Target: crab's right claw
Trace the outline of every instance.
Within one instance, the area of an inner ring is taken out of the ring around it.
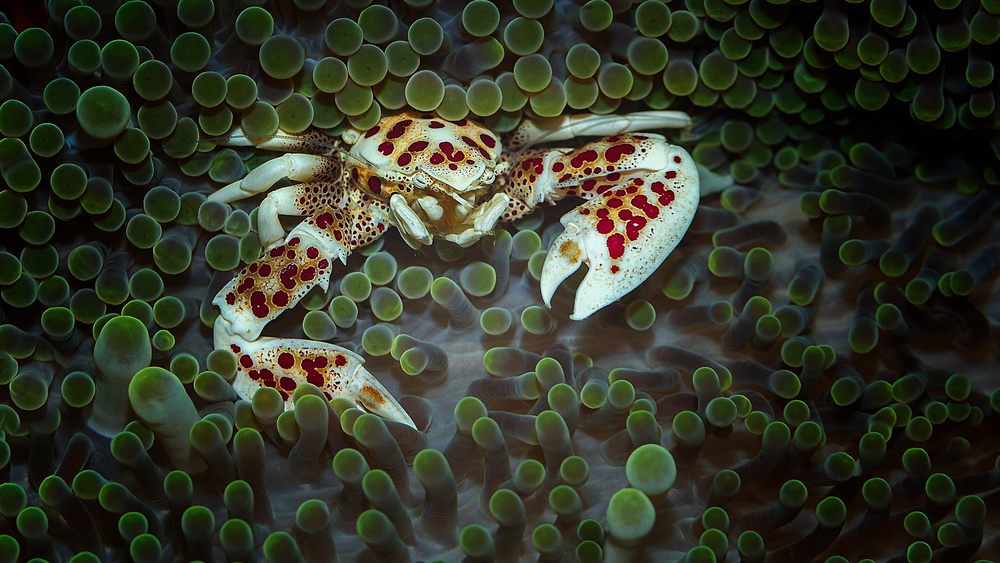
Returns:
[[[667,151],[667,167],[655,172],[636,171],[620,175],[610,174],[599,181],[595,190],[600,194],[563,216],[561,220],[566,229],[552,243],[542,269],[540,284],[543,300],[547,306],[558,285],[586,261],[590,269],[578,288],[571,320],[580,320],[621,298],[643,282],[663,261],[677,245],[690,225],[699,202],[699,178],[695,163],[684,149],[671,145]]]

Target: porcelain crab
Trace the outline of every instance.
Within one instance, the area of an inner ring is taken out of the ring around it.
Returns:
[[[630,292],[650,275],[672,251],[689,226],[699,201],[699,173],[689,153],[658,135],[636,132],[691,125],[689,117],[679,112],[657,111],[609,116],[570,116],[523,123],[503,139],[483,126],[465,119],[453,122],[428,114],[403,113],[383,118],[368,131],[348,130],[339,141],[311,131],[301,135],[280,134],[252,145],[286,152],[209,196],[209,200],[229,202],[269,191],[258,209],[258,232],[264,251],[261,257],[241,270],[212,300],[222,311],[214,326],[215,347],[232,349],[240,367],[233,385],[239,396],[249,400],[262,385],[279,390],[290,409],[289,395],[299,383],[312,382],[330,398],[340,396],[384,418],[414,426],[406,411],[364,367],[362,357],[335,344],[299,339],[261,337],[263,326],[297,303],[313,286],[328,287],[333,261],[345,262],[352,250],[375,241],[392,224],[413,248],[440,238],[466,246],[491,233],[498,222],[507,222],[571,195],[586,201],[560,218],[565,228],[549,248],[539,283],[546,306],[560,283],[586,262],[590,268],[577,290],[572,318],[579,321]],[[530,148],[537,144],[583,137],[602,137],[575,148]],[[279,215],[306,217],[286,235],[279,221]],[[268,191],[283,177],[301,183]],[[230,144],[251,144],[237,132]],[[316,146],[335,148],[317,155]]]

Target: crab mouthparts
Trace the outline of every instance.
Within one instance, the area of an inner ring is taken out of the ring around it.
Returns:
[[[468,246],[492,231],[508,206],[509,200],[505,194],[497,193],[488,201],[477,206],[459,197],[454,197],[454,202],[437,198],[431,195],[426,195],[409,202],[400,194],[393,195],[390,199],[390,218],[400,231],[405,241],[414,248],[430,243],[436,237],[451,241],[462,246]]]

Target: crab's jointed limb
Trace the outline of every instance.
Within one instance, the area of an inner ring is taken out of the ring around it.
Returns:
[[[551,203],[567,196],[578,196],[589,200],[561,218],[565,230],[551,245],[543,267],[540,283],[543,300],[548,305],[558,285],[586,261],[589,271],[578,288],[571,320],[580,320],[622,297],[640,284],[657,268],[676,246],[691,223],[699,202],[699,177],[694,161],[684,149],[670,144],[661,136],[650,134],[624,134],[604,138],[571,150],[561,149],[528,151],[520,162],[513,165],[506,190],[512,202],[504,219],[512,219],[544,203]]]
[[[265,386],[277,389],[286,400],[299,384],[308,382],[318,386],[329,398],[345,397],[368,410],[391,420],[414,426],[409,416],[381,384],[363,368],[363,360],[354,353],[334,344],[298,339],[260,338],[264,326],[298,302],[315,285],[327,290],[334,259],[345,261],[353,249],[371,242],[383,233],[388,223],[386,205],[359,191],[344,189],[344,182],[332,181],[339,165],[333,158],[304,155],[285,155],[262,165],[243,180],[221,189],[212,196],[215,200],[230,201],[264,191],[282,177],[311,181],[270,192],[258,212],[261,241],[274,240],[257,260],[243,268],[212,300],[222,311],[215,325],[215,348],[229,349],[237,355],[239,372],[233,386],[240,396],[249,400],[258,388]],[[278,220],[279,215],[309,215],[285,237]]]
[[[335,397],[346,397],[365,409],[382,417],[415,427],[408,414],[377,379],[363,367],[364,360],[355,353],[333,344],[302,339],[285,339],[264,337],[254,341],[247,341],[223,334],[220,343],[217,331],[217,346],[228,340],[228,348],[235,354],[240,370],[247,376],[235,378],[233,386],[239,396],[252,398],[257,389],[265,386],[277,389],[286,400],[299,384],[308,382],[321,389],[329,400]]]

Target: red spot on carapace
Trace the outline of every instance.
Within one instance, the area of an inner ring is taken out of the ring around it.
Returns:
[[[623,205],[623,201],[616,197],[612,197],[614,198],[610,198],[607,202],[607,206],[611,208],[617,208],[622,206]]]
[[[309,247],[306,252],[307,257],[311,260],[312,260],[316,259],[319,255],[319,250],[315,247]]]
[[[390,131],[386,134],[386,138],[390,140],[398,138],[403,135],[407,127],[412,124],[412,119],[406,119],[396,123]]]
[[[373,193],[377,194],[381,193],[382,184],[382,180],[377,176],[371,176],[368,180],[368,185],[369,189],[371,189]]]
[[[293,391],[296,387],[296,382],[292,378],[288,377],[281,377],[279,381],[281,388],[286,391]]]
[[[680,156],[676,156],[676,154],[673,158],[673,161],[678,164],[679,164],[682,162],[682,158]]]
[[[377,125],[367,131],[365,135],[365,138],[370,138],[376,134],[380,131],[380,127]]]
[[[301,272],[300,278],[304,281],[311,281],[315,276],[316,271],[314,267],[310,266],[305,269]]]
[[[561,172],[564,168],[564,164],[561,162],[555,162],[552,167],[552,171],[556,173]]]
[[[407,148],[407,152],[420,152],[424,150],[429,146],[429,142],[420,140],[422,141],[417,141],[410,144]]]
[[[278,358],[278,363],[281,368],[286,369],[291,369],[294,365],[294,356],[290,353],[286,352],[280,354]]]
[[[667,171],[664,175],[666,179],[674,179],[677,175],[675,171],[671,170],[672,171]]]
[[[347,360],[345,356],[341,354],[339,354],[335,356],[334,362],[336,367],[342,367],[347,364]]]
[[[440,129],[445,127],[445,125],[444,124],[440,122],[435,120],[436,121],[431,121],[428,125],[429,128],[434,129]]]
[[[236,297],[234,293],[230,292],[228,292],[225,298],[227,304],[231,306],[235,304]]]
[[[239,354],[241,351],[241,347],[236,344],[231,344],[230,347],[231,351],[235,354]]]
[[[412,156],[408,153],[402,153],[397,159],[397,165],[403,167],[404,167],[410,164],[412,160]]]
[[[491,149],[496,147],[496,140],[492,137],[486,134],[480,134],[480,138],[485,145]]]
[[[435,153],[431,155],[429,161],[431,165],[437,165],[443,163],[445,160],[445,156],[439,153]]]
[[[325,269],[330,266],[329,265],[329,261],[326,259],[321,259],[317,265],[320,270]]]
[[[385,156],[391,155],[394,149],[393,142],[385,141],[378,146],[378,151]]]
[[[620,270],[620,268],[616,265],[612,265],[610,269],[611,273],[614,274],[618,273]]]
[[[251,356],[245,354],[240,357],[240,365],[245,368],[249,368],[253,366],[253,360]]]

